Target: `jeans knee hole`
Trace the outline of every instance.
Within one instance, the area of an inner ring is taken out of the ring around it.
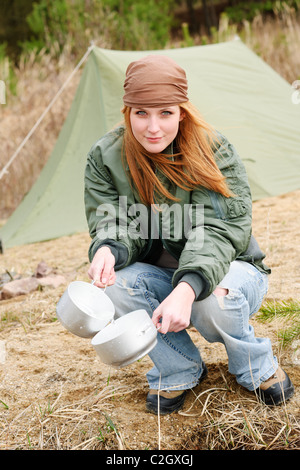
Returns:
[[[224,296],[228,295],[229,291],[229,289],[221,287],[217,287],[214,291],[214,294],[218,297],[224,297]]]

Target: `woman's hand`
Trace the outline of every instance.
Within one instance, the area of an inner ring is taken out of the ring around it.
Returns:
[[[164,300],[153,313],[152,320],[157,329],[159,327],[159,332],[164,334],[168,332],[178,332],[188,327],[189,326],[193,301],[195,300],[195,293],[191,286],[185,282],[180,282],[169,295]]]
[[[102,246],[104,247],[99,248],[95,255],[89,268],[88,273],[89,277],[94,281],[94,285],[101,288],[114,284],[116,277],[114,269],[115,262],[115,258],[112,254],[110,248],[106,246]]]

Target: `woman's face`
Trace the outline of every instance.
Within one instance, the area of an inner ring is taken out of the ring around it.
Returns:
[[[164,108],[131,108],[130,115],[130,121],[133,134],[139,143],[150,153],[160,153],[172,142],[178,133],[179,123],[182,119],[180,111],[180,107],[177,105]]]

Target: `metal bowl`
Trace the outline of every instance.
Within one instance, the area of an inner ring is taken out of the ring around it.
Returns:
[[[91,338],[108,324],[113,318],[115,311],[114,305],[108,296],[99,288],[92,284],[81,281],[75,281],[70,283],[68,287],[58,302],[56,309],[57,316],[62,325],[72,333],[78,336],[86,338]]]
[[[113,321],[95,335],[91,342],[102,362],[117,368],[123,367],[139,359],[147,354],[153,349],[157,342],[157,331],[153,323],[146,310],[140,309],[131,312]]]

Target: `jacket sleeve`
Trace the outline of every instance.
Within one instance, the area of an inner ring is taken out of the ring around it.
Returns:
[[[228,186],[235,196],[227,198],[218,193],[203,188],[199,188],[193,191],[192,196],[193,214],[190,232],[179,260],[179,266],[174,274],[173,281],[174,286],[181,281],[186,281],[194,288],[197,300],[201,300],[210,295],[227,273],[231,262],[236,259],[247,249],[251,237],[252,215],[252,198],[245,169],[235,149],[223,136],[221,141],[216,151],[215,155],[218,166],[226,178]],[[195,211],[202,211],[201,215]]]
[[[120,205],[120,197],[108,170],[103,163],[102,156],[101,146],[96,144],[88,154],[85,172],[85,192],[84,196],[86,216],[90,235],[92,240],[88,251],[90,262],[97,251],[102,245],[109,246],[116,259],[115,269],[120,269],[135,260],[143,248],[141,241],[137,241],[128,236],[128,226],[127,207],[122,211]]]

